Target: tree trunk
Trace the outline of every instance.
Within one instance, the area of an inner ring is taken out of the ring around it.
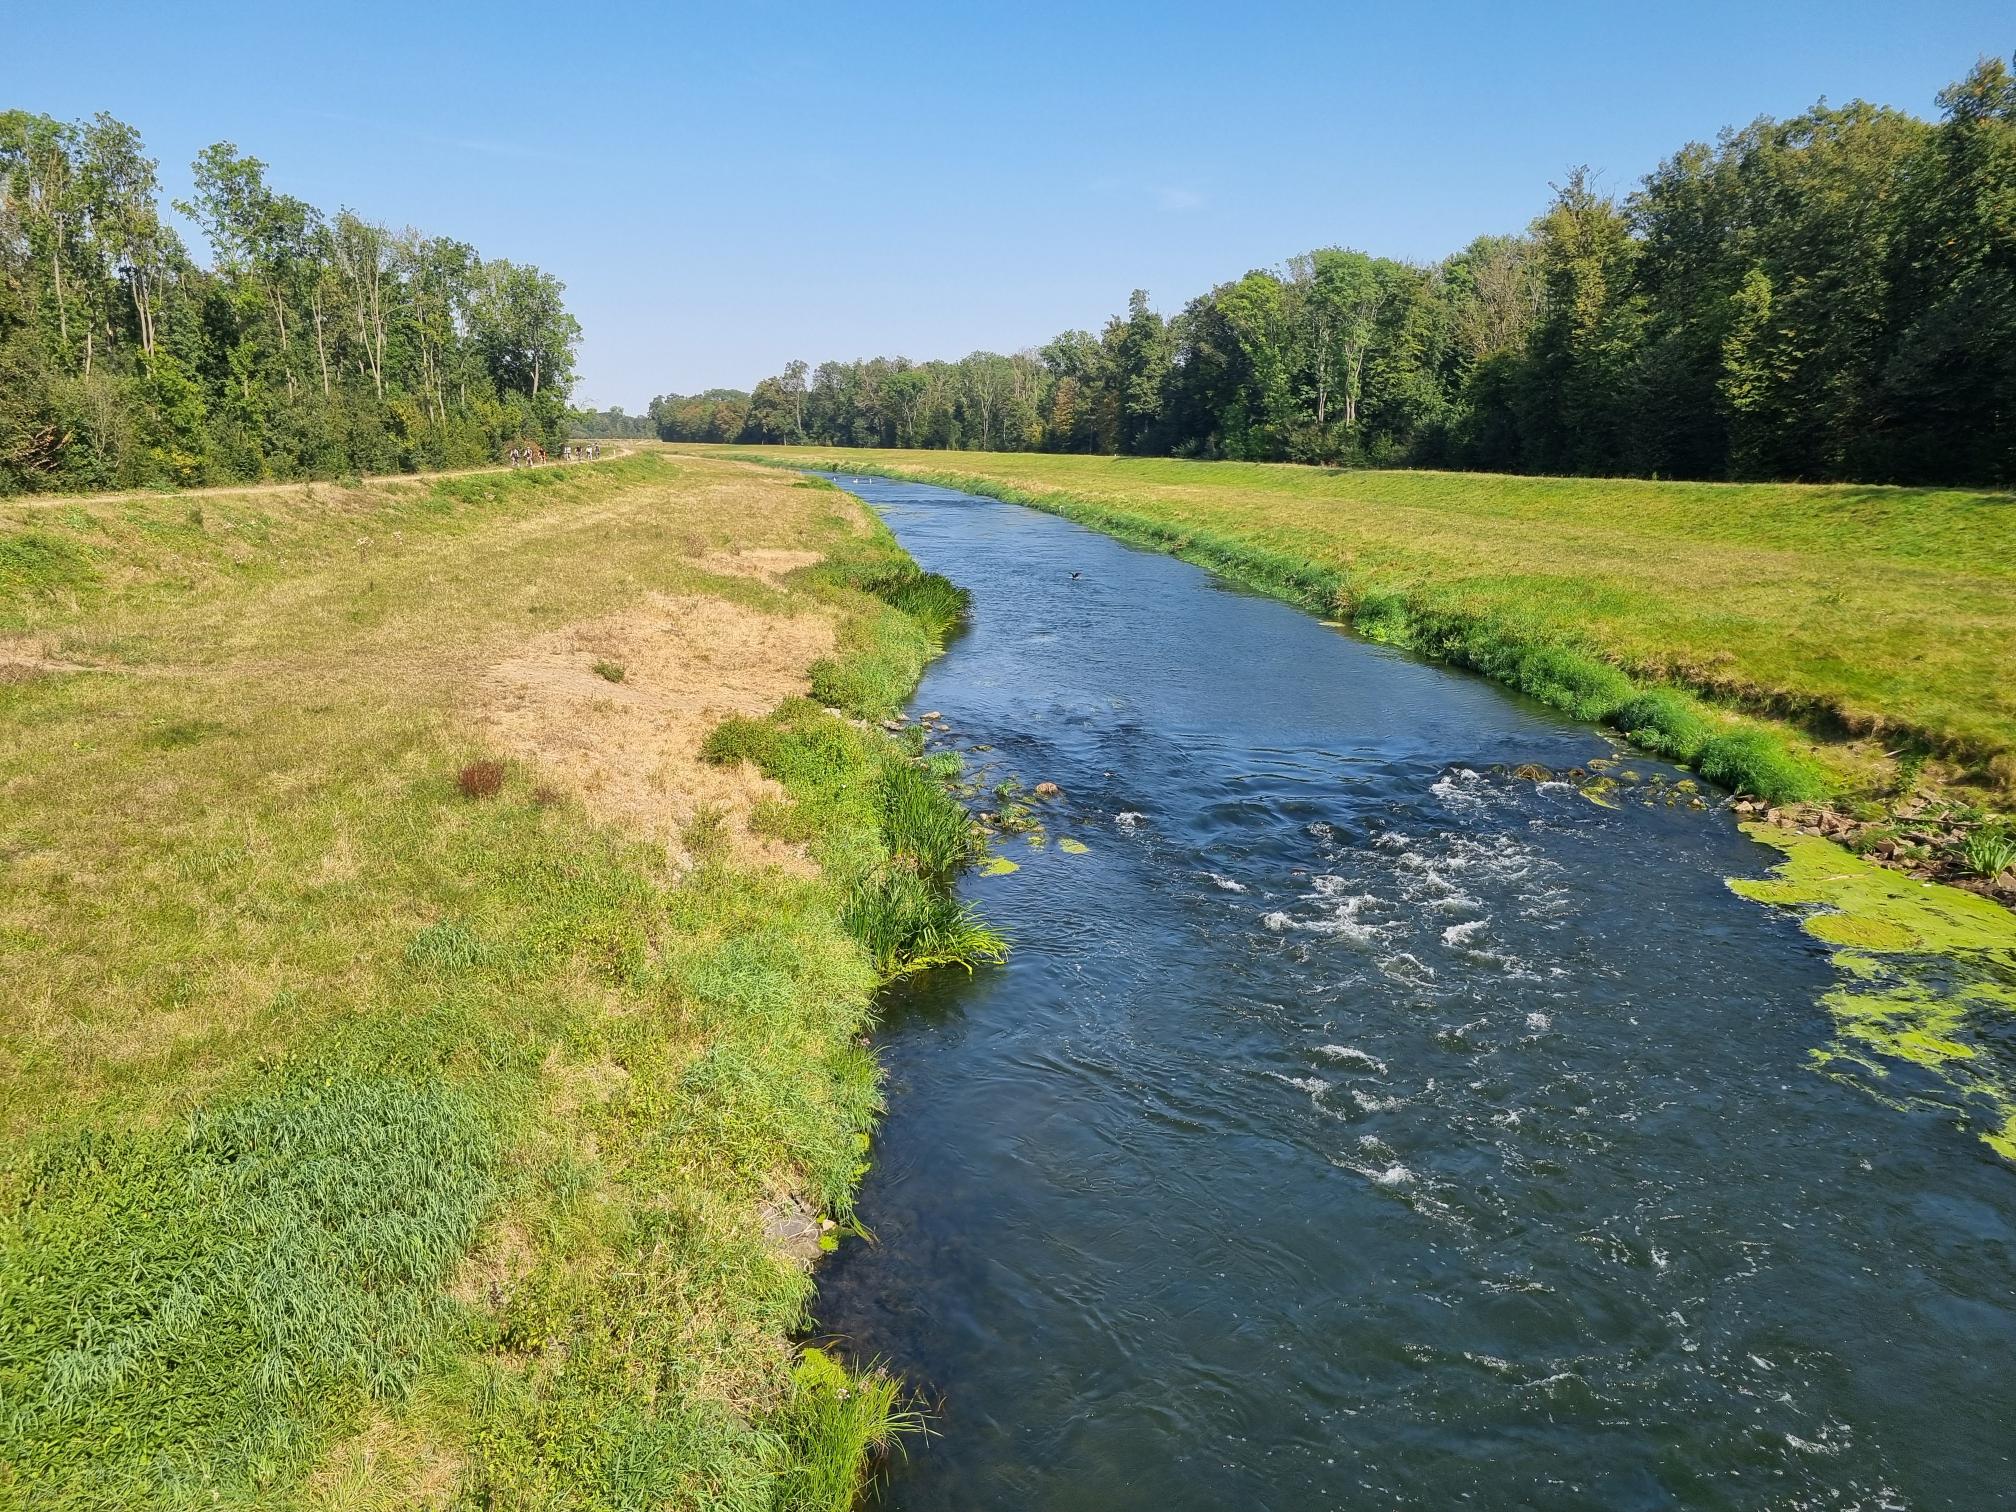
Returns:
[[[328,360],[324,335],[324,328],[319,287],[312,296],[312,305],[316,336],[317,351],[325,400],[329,398],[331,389]]]
[[[62,277],[61,246],[61,222],[52,217],[52,266],[54,277],[54,290],[58,306],[59,320],[59,331],[66,354],[68,345],[67,322],[67,309]]]

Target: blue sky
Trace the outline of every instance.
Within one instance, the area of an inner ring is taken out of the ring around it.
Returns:
[[[1425,260],[1529,221],[1568,165],[1587,161],[1620,191],[1682,143],[1749,119],[1859,97],[1932,115],[1936,91],[1982,56],[2016,49],[2010,3],[1684,3],[1192,4],[731,3],[536,7],[512,3],[21,5],[9,23],[10,82],[0,101],[70,118],[106,109],[142,130],[171,194],[186,193],[190,158],[221,138],[267,161],[275,185],[319,205],[454,236],[561,276],[584,328],[579,399],[639,409],[654,393],[750,383],[790,360],[900,353],[920,359],[1032,346],[1073,325],[1095,328],[1139,285],[1167,310],[1214,283],[1319,245]]]

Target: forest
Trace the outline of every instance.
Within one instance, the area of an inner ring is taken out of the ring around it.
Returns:
[[[898,358],[793,364],[751,390],[657,397],[648,412],[665,440],[1056,451],[1707,479],[2016,483],[2016,79],[2001,60],[1985,60],[1939,96],[1938,122],[1859,102],[1724,131],[1714,144],[1687,144],[1621,198],[1585,168],[1570,172],[1524,234],[1487,236],[1427,267],[1332,247],[1221,284],[1165,318],[1139,290],[1099,334],[1070,330],[1036,350],[917,363]]]
[[[438,468],[494,460],[518,437],[550,444],[565,435],[578,325],[562,303],[563,284],[537,268],[482,256],[462,241],[383,226],[344,208],[330,215],[269,185],[265,164],[220,141],[196,159],[192,199],[164,207],[157,169],[135,128],[104,114],[77,124],[12,109],[0,113],[0,493],[212,484]],[[166,208],[198,226],[211,251],[207,267],[190,255]]]

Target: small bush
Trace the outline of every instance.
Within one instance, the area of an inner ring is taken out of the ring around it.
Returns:
[[[605,680],[614,683],[622,683],[626,676],[626,669],[620,664],[605,660],[597,660],[593,666],[594,672]]]
[[[1612,710],[1606,721],[1639,746],[1684,764],[1693,762],[1711,736],[1710,727],[1690,701],[1680,693],[1666,688],[1639,693]]]
[[[1772,803],[1815,801],[1826,794],[1825,780],[1813,764],[1787,750],[1777,739],[1759,729],[1733,731],[1712,737],[1702,746],[1695,763],[1701,775],[1735,792],[1753,794]]]
[[[1373,592],[1361,596],[1354,605],[1351,620],[1353,630],[1365,639],[1384,644],[1403,646],[1411,643],[1412,619],[1404,596],[1395,592]]]
[[[494,760],[479,760],[462,766],[456,782],[463,795],[471,799],[484,799],[496,796],[502,789],[505,774],[502,763]]]
[[[715,765],[733,765],[746,762],[767,770],[774,760],[777,737],[776,728],[768,722],[739,716],[726,720],[708,735],[701,747],[701,759]]]

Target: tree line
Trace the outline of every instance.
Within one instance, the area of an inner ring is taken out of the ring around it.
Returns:
[[[657,435],[657,426],[649,415],[628,415],[622,406],[614,406],[604,410],[576,409],[571,412],[570,423],[571,434],[577,437],[598,438],[647,438]]]
[[[332,216],[269,186],[264,163],[220,142],[197,157],[192,199],[173,205],[201,229],[212,258],[199,266],[164,215],[157,170],[135,129],[105,114],[74,124],[16,110],[0,112],[0,492],[236,482],[438,467],[494,460],[517,437],[551,444],[565,436],[578,325],[562,303],[563,285],[534,267],[483,258],[468,244],[407,229],[395,231],[343,208]]]
[[[1669,477],[2016,482],[2016,79],[2000,60],[1985,60],[1939,96],[1939,122],[1860,102],[1753,124],[1680,149],[1623,198],[1605,193],[1587,170],[1572,171],[1524,235],[1483,237],[1431,266],[1327,247],[1218,286],[1165,319],[1139,290],[1099,334],[1071,330],[1036,350],[916,364],[901,358],[791,365],[752,390],[657,397],[647,413],[665,439],[1117,453]]]

